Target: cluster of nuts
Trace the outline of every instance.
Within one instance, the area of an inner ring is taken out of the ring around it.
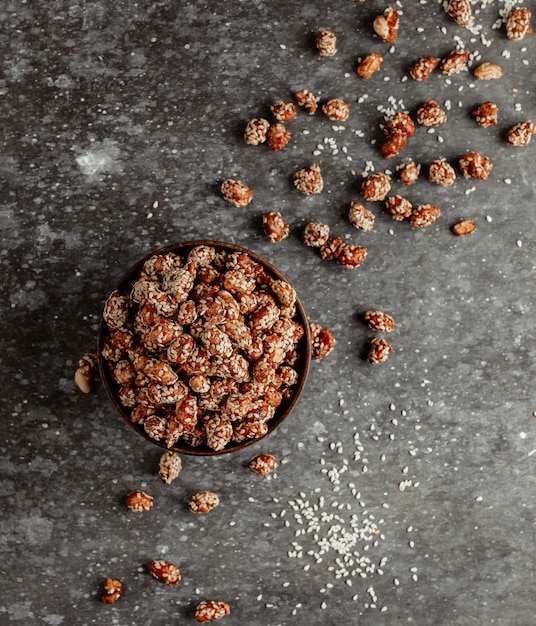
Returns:
[[[372,331],[376,332],[389,333],[393,331],[395,327],[395,321],[392,316],[382,311],[375,311],[369,310],[364,313],[364,320]],[[393,351],[393,346],[384,339],[379,337],[373,337],[370,341],[369,351],[367,359],[370,364],[377,365],[386,361],[389,355]]]
[[[327,260],[334,260],[342,266],[348,269],[354,269],[360,266],[366,258],[368,252],[366,248],[358,245],[346,242],[340,237],[331,237],[329,225],[319,222],[310,222],[305,227],[303,233],[303,241],[308,247],[317,248],[322,259]]]
[[[518,8],[512,11],[507,18],[506,23],[506,34],[508,39],[513,40],[520,40],[532,33],[531,20],[531,13],[526,7]],[[471,4],[469,0],[448,0],[445,6],[446,13],[456,21],[460,25],[466,27],[470,25],[473,16]]]
[[[230,444],[260,438],[268,432],[270,421],[283,401],[291,398],[299,377],[300,343],[305,331],[298,320],[295,290],[285,281],[275,276],[245,252],[221,249],[208,245],[197,245],[182,253],[168,252],[151,256],[125,291],[113,291],[107,300],[102,314],[108,330],[102,346],[102,355],[109,368],[111,378],[117,386],[117,397],[132,421],[153,438],[171,448],[180,441],[195,447],[205,444],[211,450],[220,451]]]

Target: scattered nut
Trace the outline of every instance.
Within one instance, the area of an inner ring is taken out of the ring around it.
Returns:
[[[337,50],[337,41],[335,33],[331,30],[324,30],[319,33],[316,38],[315,43],[316,47],[318,51],[321,56],[332,56],[336,54]]]
[[[378,172],[373,172],[364,180],[361,186],[361,193],[364,199],[368,201],[383,201],[391,189],[390,176],[384,173]]]
[[[477,79],[482,80],[491,80],[500,78],[504,74],[500,66],[493,63],[485,62],[478,66],[474,70],[474,75]]]
[[[97,368],[97,355],[93,352],[87,352],[79,359],[77,370],[76,369],[74,380],[79,389],[84,393],[89,393],[93,387],[93,383]]]
[[[393,349],[392,345],[383,339],[375,337],[371,339],[370,346],[369,354],[367,359],[370,364],[375,365],[385,362]]]
[[[106,604],[113,604],[118,600],[122,593],[123,589],[122,584],[119,580],[111,578],[107,578],[104,584],[104,593],[101,597],[101,601]]]
[[[387,135],[395,133],[400,133],[404,134],[409,138],[414,134],[415,128],[413,121],[409,113],[405,111],[400,111],[385,119],[384,123],[381,126],[383,132]]]
[[[417,110],[416,119],[419,124],[429,127],[436,127],[444,124],[447,120],[447,115],[445,110],[434,100],[429,100]]]
[[[452,228],[453,233],[457,236],[464,236],[470,234],[476,230],[476,223],[471,219],[465,219],[455,224]]]
[[[336,255],[335,258],[338,264],[348,269],[354,269],[360,266],[366,258],[368,253],[367,248],[349,243],[343,242],[340,246]]]
[[[410,222],[413,227],[423,228],[431,225],[439,219],[441,212],[438,206],[430,204],[423,204],[414,209],[410,218]]]
[[[266,141],[268,131],[270,124],[265,118],[256,118],[247,123],[244,133],[244,138],[246,143],[250,145],[257,145]]]
[[[498,121],[498,108],[496,104],[490,101],[488,101],[481,104],[472,111],[472,114],[479,125],[483,127],[487,127],[492,125],[496,125]]]
[[[446,7],[446,13],[456,21],[460,25],[465,27],[469,25],[472,17],[472,9],[469,0],[449,0]]]
[[[252,196],[252,190],[240,181],[235,179],[225,179],[221,186],[221,192],[224,199],[237,207],[242,207],[246,206],[251,202]]]
[[[266,235],[271,242],[276,243],[281,241],[290,235],[290,225],[284,221],[281,213],[273,211],[263,214],[263,228]]]
[[[447,162],[441,159],[437,159],[430,164],[429,171],[428,180],[433,183],[443,186],[450,186],[455,183],[456,175],[454,168]]]
[[[179,455],[171,451],[166,451],[161,457],[159,463],[159,471],[158,473],[161,479],[164,483],[169,484],[178,477],[182,468],[182,461]]]
[[[393,317],[381,311],[366,311],[364,314],[364,319],[372,330],[380,332],[384,332],[388,333],[393,331],[395,327],[395,321]]]
[[[311,116],[316,112],[318,105],[317,100],[311,91],[304,89],[299,91],[295,93],[295,98],[298,105],[303,107]]]
[[[361,78],[366,79],[370,78],[373,74],[379,70],[383,62],[383,57],[379,52],[374,52],[367,55],[359,64],[357,68],[357,73]]]
[[[513,126],[507,133],[507,143],[513,146],[524,146],[530,143],[532,136],[536,131],[535,124],[531,121],[526,121],[528,122],[519,123]]]
[[[328,356],[336,345],[336,341],[332,331],[328,328],[324,328],[320,325],[314,322],[310,322],[310,332],[312,348],[312,358],[319,360]]]
[[[312,247],[317,247],[319,248],[325,244],[329,239],[330,229],[329,225],[319,222],[312,222],[307,224],[303,232],[303,240],[306,245]]]
[[[531,20],[531,12],[526,8],[520,8],[513,11],[508,17],[506,23],[506,32],[508,40],[520,40],[532,33]]]
[[[193,496],[189,504],[189,508],[191,512],[204,514],[209,512],[220,504],[219,496],[215,493],[210,491],[202,491]]]
[[[411,203],[406,199],[399,195],[388,197],[385,202],[386,207],[392,218],[397,221],[402,221],[403,219],[410,218],[412,214],[413,208]]]
[[[350,223],[359,230],[365,231],[369,231],[373,229],[375,218],[374,214],[362,204],[356,201],[352,201],[350,205],[349,213],[348,215]]]
[[[181,581],[181,574],[178,566],[172,563],[169,563],[163,560],[152,560],[149,564],[149,570],[152,576],[159,580],[167,585],[174,585]]]
[[[270,107],[272,114],[277,121],[284,122],[289,122],[293,120],[297,113],[296,107],[293,103],[282,100],[279,100]]]
[[[145,512],[153,508],[154,498],[142,491],[138,490],[130,493],[127,497],[125,502],[128,508],[129,508],[134,512]]]
[[[395,156],[401,152],[406,146],[408,141],[408,135],[402,132],[393,132],[388,135],[382,144],[381,149],[382,155],[387,159],[391,158]]]
[[[252,458],[248,466],[255,472],[261,475],[266,478],[276,469],[277,465],[277,460],[273,455],[269,454],[261,454]]]
[[[332,99],[322,106],[322,110],[328,119],[336,121],[342,121],[346,120],[349,116],[350,112],[350,104],[341,99]]]
[[[459,160],[459,167],[464,177],[485,180],[487,179],[492,169],[493,164],[489,158],[481,155],[475,151],[462,156]]]
[[[455,50],[449,54],[442,60],[440,68],[443,73],[447,75],[458,73],[463,70],[467,68],[467,64],[469,56],[469,54],[467,51],[459,50]]]
[[[270,148],[275,151],[278,151],[282,149],[287,145],[291,138],[291,136],[286,129],[284,123],[278,121],[278,123],[271,125],[268,130],[267,137],[267,143]]]
[[[398,37],[399,31],[399,13],[395,9],[387,8],[382,15],[376,17],[373,23],[374,30],[378,36],[388,43],[394,43]]]
[[[400,172],[400,178],[403,183],[407,186],[412,185],[418,178],[420,172],[421,166],[412,161],[403,166]]]
[[[312,164],[310,167],[299,170],[294,174],[294,184],[297,190],[306,195],[312,195],[321,193],[323,189],[323,181],[319,164]]]
[[[224,602],[211,600],[213,601],[204,601],[198,604],[195,613],[195,617],[198,622],[209,622],[223,618],[225,616],[230,614],[230,608],[228,604]]]

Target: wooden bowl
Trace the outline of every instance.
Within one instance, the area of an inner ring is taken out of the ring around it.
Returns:
[[[291,392],[275,410],[273,417],[266,421],[268,430],[262,437],[242,440],[238,442],[231,441],[222,449],[213,449],[204,443],[200,445],[193,445],[181,439],[171,445],[166,444],[164,440],[158,440],[149,435],[143,426],[132,422],[131,417],[132,408],[125,407],[119,400],[119,386],[113,377],[111,364],[103,355],[103,347],[111,331],[103,316],[99,329],[97,350],[100,374],[107,393],[115,409],[127,424],[137,433],[162,448],[182,454],[212,456],[241,450],[262,440],[276,429],[289,415],[298,401],[305,387],[311,360],[311,343],[308,320],[302,302],[296,294],[296,313],[292,319],[303,327],[303,335],[296,345],[297,359],[293,366],[299,376],[297,382],[289,388]],[[242,247],[233,244],[207,240],[177,243],[152,252],[131,267],[119,281],[113,290],[128,295],[134,282],[139,278],[140,272],[146,261],[156,255],[164,255],[170,253],[186,256],[196,246],[212,246],[216,251],[245,253],[254,261],[262,266],[267,274],[274,279],[289,282],[280,271],[260,256]],[[172,366],[187,385],[186,376],[181,371],[181,366]]]

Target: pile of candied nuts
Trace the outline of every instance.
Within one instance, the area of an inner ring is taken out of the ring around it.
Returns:
[[[129,411],[131,421],[143,428],[149,436],[171,448],[179,442],[195,447],[205,445],[213,451],[221,451],[229,445],[260,438],[268,432],[270,422],[282,402],[291,398],[300,375],[301,341],[306,331],[297,313],[296,292],[289,283],[274,275],[244,251],[229,250],[209,245],[196,245],[183,252],[157,253],[145,261],[138,275],[125,291],[114,290],[107,299],[103,314],[108,331],[102,347],[102,355],[117,386],[117,397],[121,405]]]

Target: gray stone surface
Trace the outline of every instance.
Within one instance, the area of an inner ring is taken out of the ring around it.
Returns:
[[[511,43],[495,25],[508,2],[474,2],[476,35],[452,22],[436,0],[396,2],[403,11],[400,37],[392,49],[372,33],[371,20],[387,6],[384,2],[295,3],[272,0],[98,2],[94,0],[3,1],[0,5],[2,135],[0,229],[3,408],[0,447],[2,624],[188,624],[200,599],[229,601],[232,613],[221,623],[246,625],[528,625],[534,623],[534,509],[536,447],[534,306],[536,141],[521,149],[505,145],[505,132],[516,122],[535,118],[535,36]],[[129,265],[152,250],[172,242],[209,237],[244,245],[272,261],[295,285],[312,321],[331,327],[339,342],[333,354],[313,365],[306,391],[293,413],[275,433],[250,450],[213,459],[185,457],[180,480],[165,486],[156,475],[161,450],[136,435],[116,416],[99,384],[89,396],[79,393],[72,380],[79,356],[94,347],[103,301]],[[289,126],[293,140],[281,153],[244,144],[241,133],[250,117],[269,116],[269,104],[307,86],[322,100],[341,96],[353,105],[349,121],[340,124],[301,112]],[[423,231],[392,220],[379,202],[369,204],[377,217],[373,232],[360,233],[347,223],[348,202],[359,199],[361,175],[370,160],[376,169],[393,171],[393,192],[442,207],[441,220]],[[450,105],[447,124],[432,133],[419,126],[405,151],[387,163],[379,153],[383,112],[393,104],[413,112],[429,97]],[[406,78],[409,65],[424,55],[445,56],[460,40],[480,60],[500,63],[505,75],[495,82],[478,82],[467,72],[448,78],[438,72],[422,84]],[[311,219],[327,221],[336,235],[369,248],[367,261],[354,272],[324,261],[299,241],[302,227]],[[426,164],[441,156],[453,161],[471,149],[490,156],[495,165],[488,181],[458,180],[445,189],[426,182]],[[385,309],[397,318],[389,361],[375,368],[365,361],[371,334],[361,317],[368,308]],[[292,188],[292,172],[315,161],[323,167],[325,192],[306,198]],[[254,201],[246,208],[234,208],[220,198],[219,183],[236,176],[253,187]],[[290,238],[272,245],[262,233],[262,213],[279,209],[293,228]],[[184,578],[176,588],[166,588],[147,573],[152,558],[165,558],[180,565]],[[221,495],[221,506],[204,518],[187,512],[191,494],[209,488]],[[246,467],[254,450],[272,452],[280,462],[275,476],[265,481]],[[495,100],[501,112],[498,127],[478,128],[469,112],[484,100]],[[367,82],[356,76],[357,59],[373,49],[386,55],[382,70]],[[153,511],[135,516],[123,504],[127,492],[141,487],[156,497]],[[339,51],[334,58],[320,58],[313,47],[315,32],[332,27],[339,37]],[[100,603],[101,585],[108,575],[122,579],[126,593],[113,607]],[[395,168],[411,158],[424,165],[416,186],[402,189]],[[464,216],[475,219],[479,228],[467,238],[456,238],[449,228]]]

